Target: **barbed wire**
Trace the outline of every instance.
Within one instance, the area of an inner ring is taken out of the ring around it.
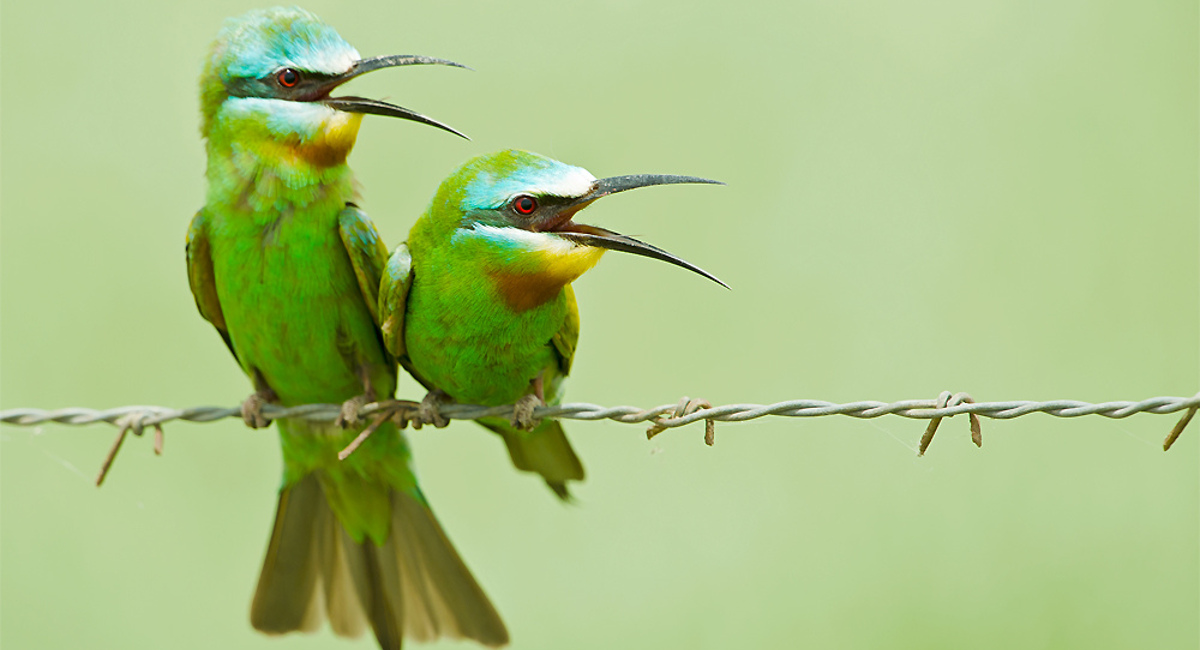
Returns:
[[[632,406],[607,407],[585,403],[539,406],[533,410],[534,419],[607,420],[630,424],[649,423],[648,439],[666,430],[705,421],[705,444],[715,444],[715,422],[742,422],[769,416],[800,418],[838,415],[866,419],[891,415],[929,421],[918,448],[918,456],[925,454],[942,419],[967,414],[973,443],[983,445],[979,417],[1011,419],[1035,413],[1065,418],[1098,415],[1118,420],[1139,413],[1167,414],[1185,411],[1163,442],[1164,451],[1170,448],[1200,408],[1200,392],[1191,397],[1154,397],[1136,402],[1122,401],[1091,403],[1074,400],[975,402],[969,394],[944,391],[935,399],[921,399],[892,402],[862,401],[840,404],[825,401],[801,399],[768,404],[732,404],[713,407],[707,400],[684,398],[677,403],[644,409]],[[227,418],[243,418],[242,407],[228,408],[205,406],[182,409],[136,405],[100,410],[73,407],[54,410],[19,408],[0,411],[0,423],[21,426],[33,426],[50,423],[78,426],[104,422],[119,427],[120,432],[101,469],[97,484],[102,482],[128,432],[140,435],[148,427],[155,429],[154,451],[161,454],[163,442],[162,425],[170,421],[211,422]],[[422,425],[419,403],[405,400],[388,400],[364,405],[357,415],[372,422],[339,456],[344,459],[383,422],[392,418],[403,428],[411,423],[418,430]],[[311,404],[289,407],[267,404],[262,407],[262,415],[269,420],[288,418],[328,424],[339,420],[344,406],[332,404]],[[514,405],[489,407],[459,404],[442,404],[436,411],[446,420],[472,420],[488,417],[511,417],[514,412]]]

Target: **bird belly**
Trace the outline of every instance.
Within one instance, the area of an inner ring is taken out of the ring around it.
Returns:
[[[510,404],[530,391],[530,382],[542,374],[546,388],[556,385],[558,362],[551,340],[562,325],[565,315],[565,301],[561,295],[535,308],[516,313],[499,301],[465,298],[456,303],[453,292],[425,291],[417,279],[414,285],[407,312],[406,345],[412,366],[424,379],[459,402],[487,405]],[[547,401],[553,401],[556,395],[546,394]]]
[[[319,231],[282,223],[269,239],[264,235],[215,237],[213,258],[218,294],[238,359],[253,380],[258,372],[284,405],[340,402],[365,392],[359,369],[366,369],[378,394],[391,396],[396,382],[382,351],[372,318],[364,302],[348,257],[333,224]]]

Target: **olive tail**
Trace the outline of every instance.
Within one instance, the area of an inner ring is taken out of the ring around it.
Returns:
[[[571,446],[560,423],[555,420],[544,421],[532,431],[519,431],[506,422],[489,419],[479,421],[482,425],[501,436],[505,443],[514,466],[521,470],[540,474],[553,492],[564,501],[571,499],[567,481],[581,481],[585,478],[584,467]]]
[[[369,624],[383,650],[401,649],[403,636],[426,642],[440,637],[467,638],[492,647],[508,644],[509,636],[498,614],[461,559],[420,495],[392,489],[390,530],[382,546],[368,538],[356,543],[337,519],[329,505],[317,472],[281,490],[275,524],[251,609],[253,627],[268,634],[315,630],[327,615],[336,635],[358,636]]]

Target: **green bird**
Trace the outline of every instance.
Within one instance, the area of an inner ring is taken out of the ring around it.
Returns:
[[[409,110],[378,100],[329,96],[338,86],[366,72],[387,67],[426,63],[458,65],[417,55],[363,58],[329,26],[305,10],[277,8],[252,12],[226,23],[212,47],[200,80],[202,133],[207,143],[207,199],[189,227],[187,246],[188,279],[201,315],[213,324],[256,389],[242,409],[249,423],[262,425],[261,404],[344,403],[342,423],[318,424],[286,419],[278,421],[284,468],[275,523],[251,608],[252,626],[268,634],[314,630],[326,616],[337,635],[356,636],[369,624],[382,649],[400,648],[404,636],[426,641],[441,636],[469,638],[494,647],[508,643],[506,627],[436,521],[414,478],[409,445],[393,423],[386,422],[344,463],[337,455],[363,428],[354,424],[361,404],[394,394],[398,366],[383,345],[376,306],[380,277],[388,255],[372,223],[354,204],[356,184],[346,162],[364,114],[392,116],[454,130]]]
[[[512,418],[483,419],[478,422],[502,437],[515,467],[539,474],[560,498],[569,499],[568,482],[584,479],[584,470],[557,420],[532,421],[535,406],[559,403],[579,337],[580,319],[571,283],[596,264],[607,249],[633,253],[679,265],[726,286],[713,275],[656,247],[617,233],[573,221],[574,214],[601,197],[638,187],[680,183],[718,183],[707,179],[669,175],[636,175],[597,179],[584,169],[524,151],[511,150],[473,158],[443,182],[428,209],[412,227],[407,241],[390,256],[381,281],[379,311],[385,344],[401,365],[431,392],[423,401],[421,420],[444,424],[435,408],[443,399],[490,406],[516,404]]]

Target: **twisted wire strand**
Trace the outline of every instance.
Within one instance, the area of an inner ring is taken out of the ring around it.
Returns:
[[[742,422],[769,416],[792,417],[816,417],[839,415],[865,419],[891,415],[907,418],[932,420],[966,414],[996,419],[1011,419],[1039,412],[1063,418],[1097,415],[1117,419],[1140,413],[1169,414],[1184,410],[1194,412],[1200,405],[1200,393],[1191,397],[1155,397],[1135,402],[1123,401],[1092,403],[1073,400],[973,402],[968,395],[954,403],[948,391],[937,399],[918,399],[893,402],[863,401],[840,404],[818,400],[800,399],[768,404],[731,404],[712,407],[702,400],[683,399],[679,404],[661,405],[646,409],[630,406],[607,407],[588,403],[574,403],[536,407],[534,417],[539,419],[608,420],[630,424],[650,422],[655,432],[683,426],[702,420],[713,422]],[[208,422],[242,416],[240,407],[227,408],[206,406],[178,409],[159,406],[134,405],[101,410],[74,407],[52,410],[17,408],[0,411],[0,423],[23,426],[51,423],[70,425],[85,425],[101,422],[140,429],[173,421]],[[342,410],[339,404],[311,404],[289,407],[266,404],[261,412],[269,419],[292,418],[327,423],[335,421]],[[508,416],[513,413],[513,406],[486,407],[474,405],[446,404],[439,409],[444,418],[461,420]],[[407,401],[389,400],[366,405],[360,412],[364,418],[415,404]]]
[[[768,416],[795,417],[847,416],[866,419],[888,415],[929,420],[917,452],[924,456],[943,418],[967,414],[973,443],[983,445],[979,416],[995,419],[1010,419],[1038,412],[1063,418],[1097,415],[1117,419],[1143,412],[1161,414],[1185,411],[1164,441],[1163,450],[1169,450],[1200,407],[1200,392],[1192,397],[1154,397],[1137,402],[1117,401],[1096,404],[1072,400],[990,402],[977,404],[968,393],[943,391],[938,398],[892,402],[862,401],[843,404],[803,399],[769,404],[733,404],[714,407],[706,400],[683,397],[678,403],[643,409],[632,406],[607,407],[584,403],[543,406],[534,409],[534,419],[612,420],[623,423],[650,423],[646,437],[702,420],[705,424],[705,443],[711,446],[715,441],[715,422],[742,422]],[[210,422],[227,418],[244,418],[242,408],[198,407],[183,409],[136,405],[100,410],[74,407],[54,410],[19,408],[0,411],[0,423],[23,426],[51,423],[79,426],[103,422],[119,427],[119,432],[101,467],[95,485],[102,484],[129,432],[141,436],[146,427],[154,428],[154,453],[163,453],[163,424],[172,421]],[[390,400],[364,405],[356,415],[371,422],[338,456],[344,460],[387,419],[395,419],[402,429],[410,423],[421,429],[420,403],[403,400]],[[327,423],[337,422],[343,414],[343,405],[311,404],[288,407],[265,404],[261,414],[268,419],[292,418]],[[488,407],[447,403],[437,409],[442,420],[515,416],[515,405]]]

